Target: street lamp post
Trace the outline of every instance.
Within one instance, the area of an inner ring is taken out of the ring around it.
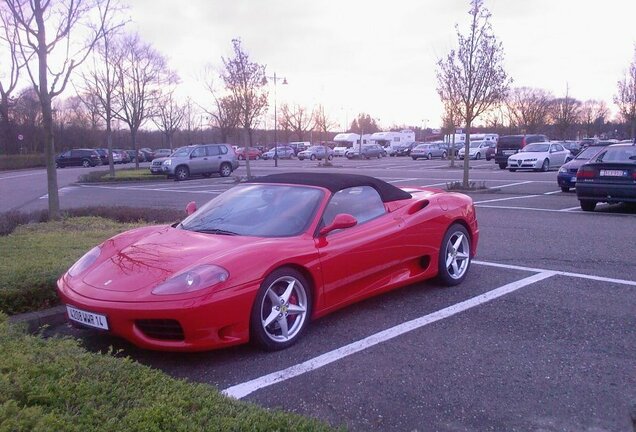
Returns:
[[[277,77],[276,72],[274,72],[273,76],[265,76],[263,80],[264,84],[267,84],[267,79],[273,80],[274,86],[274,157],[275,167],[278,167],[277,138],[277,95],[276,93],[278,80],[282,80],[282,85],[288,85],[286,78]]]

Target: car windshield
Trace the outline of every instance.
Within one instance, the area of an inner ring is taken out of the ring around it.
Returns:
[[[185,147],[184,148],[180,148],[175,151],[172,155],[172,156],[177,157],[185,157],[189,156],[190,153],[192,149],[193,148]],[[157,151],[160,152],[162,151]]]
[[[533,144],[530,144],[521,149],[521,152],[548,152],[550,147],[550,144],[544,143],[537,143]]]
[[[186,218],[178,227],[187,230],[212,234],[269,237],[285,237],[297,235],[304,231],[311,223],[323,195],[322,190],[312,187],[269,184],[247,184],[232,188],[210,201],[193,214]]]
[[[600,151],[603,147],[593,146],[592,147],[588,147],[580,152],[575,158],[576,159],[588,160],[590,159]]]
[[[308,149],[307,150],[307,151],[314,152],[318,151],[319,152],[324,150],[322,146],[313,146]]]
[[[483,141],[475,141],[470,143],[470,148],[479,148],[483,143]]]

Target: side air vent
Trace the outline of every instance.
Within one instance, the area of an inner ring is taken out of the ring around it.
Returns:
[[[408,214],[413,214],[423,209],[429,205],[429,200],[421,200],[411,205],[411,206],[408,210]]]

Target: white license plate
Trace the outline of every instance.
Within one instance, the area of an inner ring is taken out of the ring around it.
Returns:
[[[574,176],[570,179],[571,181],[572,182],[576,182],[577,181],[576,176]]]
[[[107,330],[109,329],[107,321],[106,316],[85,311],[76,308],[68,305],[66,305],[67,313],[70,320],[74,321],[87,326],[100,329]]]
[[[504,150],[503,153],[505,155],[509,155],[514,154],[517,152],[514,150]]]
[[[600,176],[619,176],[621,177],[625,175],[625,174],[623,170],[600,170]]]

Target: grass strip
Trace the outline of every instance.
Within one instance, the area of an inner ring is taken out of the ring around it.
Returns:
[[[137,169],[131,168],[133,169],[123,169],[115,170],[115,176],[111,178],[109,171],[93,171],[87,174],[81,175],[78,180],[82,183],[119,182],[132,181],[165,181],[167,176],[163,175],[152,174],[148,168],[143,168]]]
[[[330,430],[325,424],[293,414],[267,410],[251,404],[227,398],[211,387],[172,378],[161,372],[135,362],[128,358],[116,358],[110,354],[89,353],[79,346],[78,342],[69,338],[56,338],[46,339],[25,334],[8,322],[6,315],[0,314],[0,431],[109,431],[177,431],[317,431]]]

